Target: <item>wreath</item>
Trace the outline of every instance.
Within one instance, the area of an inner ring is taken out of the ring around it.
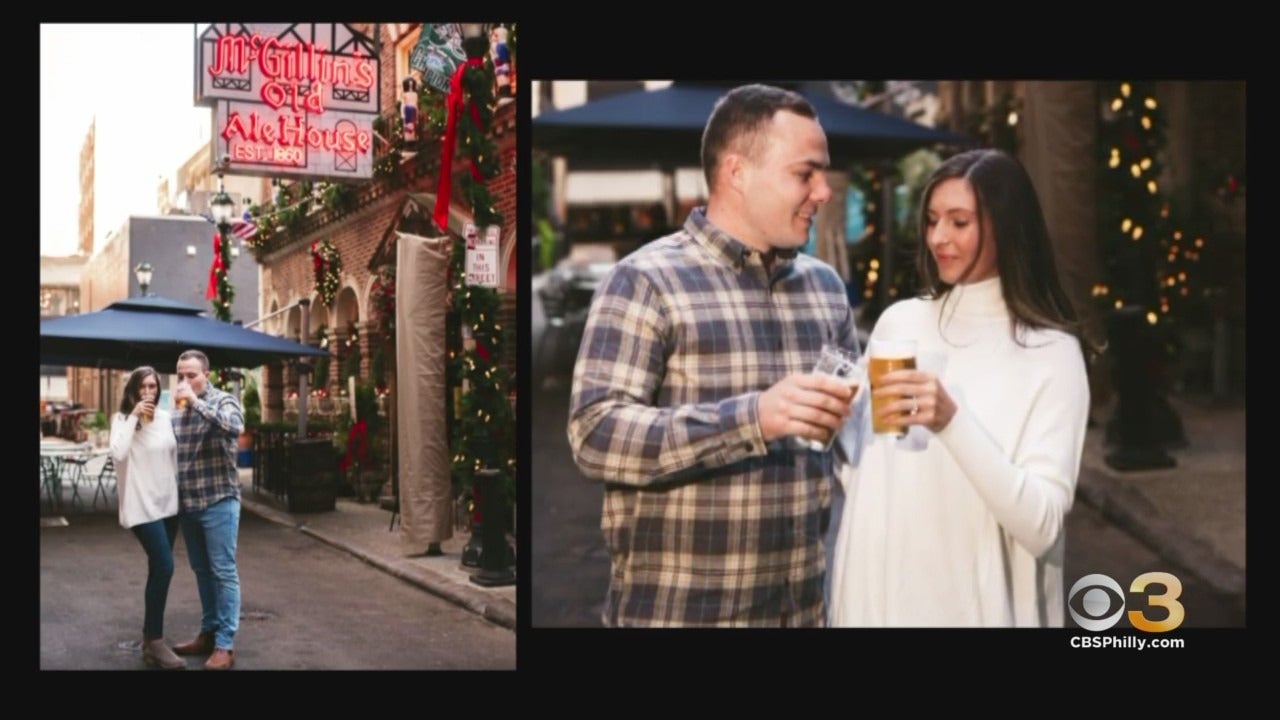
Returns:
[[[316,290],[327,307],[332,307],[335,298],[340,288],[340,280],[341,264],[340,255],[329,239],[325,239],[317,243],[313,242],[311,249]]]

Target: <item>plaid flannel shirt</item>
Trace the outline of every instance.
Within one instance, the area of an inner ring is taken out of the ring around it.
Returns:
[[[172,415],[172,422],[177,440],[178,452],[178,483],[181,512],[194,512],[203,510],[225,497],[241,497],[236,460],[237,440],[244,427],[243,414],[239,403],[234,396],[207,384],[205,393],[185,411],[175,410]]]
[[[613,571],[602,621],[608,626],[774,626],[814,626],[823,624],[824,535],[834,476],[832,453],[794,452],[784,438],[765,444],[757,415],[757,396],[790,373],[810,371],[824,342],[851,346],[856,331],[844,284],[830,267],[808,256],[779,252],[769,272],[760,256],[709,223],[701,209],[693,211],[682,230],[647,245],[621,261],[600,284],[590,310],[574,374],[568,433],[578,467],[589,477],[605,481],[602,527],[611,555]]]

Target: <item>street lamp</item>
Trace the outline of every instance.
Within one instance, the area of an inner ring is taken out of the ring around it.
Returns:
[[[221,178],[219,178],[219,191],[211,201],[211,214],[221,233],[229,226],[231,220],[235,213],[234,200],[221,188]]]
[[[140,287],[142,297],[146,297],[148,288],[151,283],[153,270],[149,262],[143,261],[136,266],[135,271],[135,275]]]
[[[225,156],[217,166],[218,192],[210,201],[211,218],[217,226],[221,237],[224,243],[228,242],[228,228],[235,213],[235,205],[233,200],[225,191],[223,185],[223,173],[229,161],[229,157]]]

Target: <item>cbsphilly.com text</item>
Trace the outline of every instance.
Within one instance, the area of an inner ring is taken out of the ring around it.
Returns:
[[[1142,650],[1152,648],[1180,648],[1185,647],[1185,640],[1181,638],[1151,638],[1131,636],[1072,636],[1069,644],[1073,648],[1113,648]]]

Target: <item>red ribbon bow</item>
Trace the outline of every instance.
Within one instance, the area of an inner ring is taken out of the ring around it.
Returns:
[[[360,420],[350,428],[347,447],[347,453],[344,459],[339,462],[339,468],[346,472],[353,462],[363,465],[368,458],[367,425],[366,420]]]
[[[446,102],[447,112],[446,130],[443,143],[440,176],[437,189],[437,199],[434,215],[435,222],[444,231],[448,231],[448,212],[450,201],[452,178],[452,161],[456,147],[456,127],[459,113],[463,105],[463,93],[462,80],[467,69],[471,67],[483,67],[484,58],[469,58],[465,64],[459,66],[451,79],[450,91]],[[470,106],[472,118],[477,126],[481,125],[480,112],[473,101]],[[472,176],[477,181],[483,181],[483,176],[473,162],[471,168]]]
[[[219,234],[215,233],[213,246],[214,256],[210,271],[208,287],[206,293],[206,300],[212,299],[217,296],[217,282],[218,272],[224,270],[221,251],[221,240]]]

